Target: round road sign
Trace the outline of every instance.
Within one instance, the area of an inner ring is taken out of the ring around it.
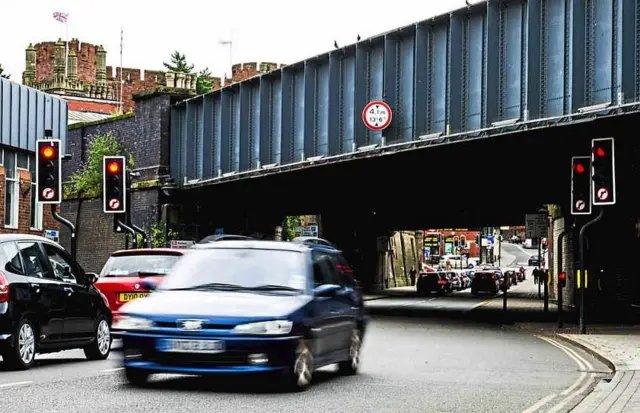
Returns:
[[[55,190],[52,188],[44,188],[42,192],[42,197],[47,200],[52,200],[55,196]]]
[[[115,199],[111,199],[108,204],[111,209],[114,210],[118,209],[120,206],[120,202],[119,200],[114,198]]]
[[[389,105],[382,101],[372,101],[366,105],[362,113],[362,118],[364,123],[370,130],[379,131],[386,129],[390,124],[392,120],[392,111]]]
[[[597,197],[600,201],[606,201],[609,197],[609,192],[607,188],[599,188],[596,193]]]
[[[575,205],[576,209],[579,211],[583,211],[585,208],[585,202],[582,200],[578,200]]]

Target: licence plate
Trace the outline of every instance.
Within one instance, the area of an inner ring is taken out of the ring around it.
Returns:
[[[158,339],[156,343],[156,347],[158,351],[163,352],[192,353],[200,353],[211,354],[220,353],[225,351],[225,343],[220,340],[201,340],[179,339]]]
[[[146,292],[140,292],[136,293],[120,293],[119,296],[119,301],[122,302],[126,302],[130,301],[147,296],[150,293]]]

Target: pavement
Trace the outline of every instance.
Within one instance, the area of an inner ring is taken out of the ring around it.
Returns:
[[[467,290],[442,297],[419,297],[411,287],[384,293],[384,297],[366,301],[371,320],[364,343],[360,374],[349,377],[339,376],[331,366],[316,373],[313,386],[305,393],[290,394],[277,391],[268,380],[236,377],[217,379],[170,375],[155,375],[149,388],[130,387],[122,377],[122,353],[114,350],[107,360],[88,362],[81,351],[76,350],[37,356],[38,365],[27,372],[0,371],[0,387],[4,410],[14,412],[101,412],[105,410],[136,412],[202,412],[215,407],[217,411],[306,412],[465,412],[564,413],[585,402],[604,387],[601,381],[610,379],[609,362],[585,346],[568,345],[565,338],[548,331],[550,323],[534,323],[506,325],[502,316],[502,296],[472,298]],[[540,301],[529,296],[536,289],[530,276],[527,281],[510,289],[508,297],[528,296],[530,308],[520,311],[528,316],[542,313]],[[636,382],[640,377],[634,374],[628,378],[620,378],[617,387]],[[518,259],[518,251],[507,248],[506,253]],[[621,391],[618,401],[627,395]],[[518,306],[512,302],[512,312]],[[626,366],[636,366],[628,360]]]

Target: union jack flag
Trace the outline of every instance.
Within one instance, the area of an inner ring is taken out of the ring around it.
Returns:
[[[68,14],[69,13],[55,12],[53,14],[54,19],[55,19],[60,22],[65,23],[67,22]]]

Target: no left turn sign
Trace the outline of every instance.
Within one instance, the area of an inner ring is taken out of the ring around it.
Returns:
[[[109,201],[109,207],[113,210],[115,210],[119,208],[120,206],[120,202],[119,200],[114,198]]]
[[[44,188],[42,192],[42,197],[46,200],[52,200],[55,196],[55,190],[52,188]]]
[[[379,131],[386,129],[390,125],[392,118],[392,111],[389,105],[382,101],[372,101],[366,105],[362,113],[362,118],[364,123],[370,130]]]
[[[606,201],[609,197],[609,192],[607,188],[599,188],[596,194],[597,198],[601,201]]]

